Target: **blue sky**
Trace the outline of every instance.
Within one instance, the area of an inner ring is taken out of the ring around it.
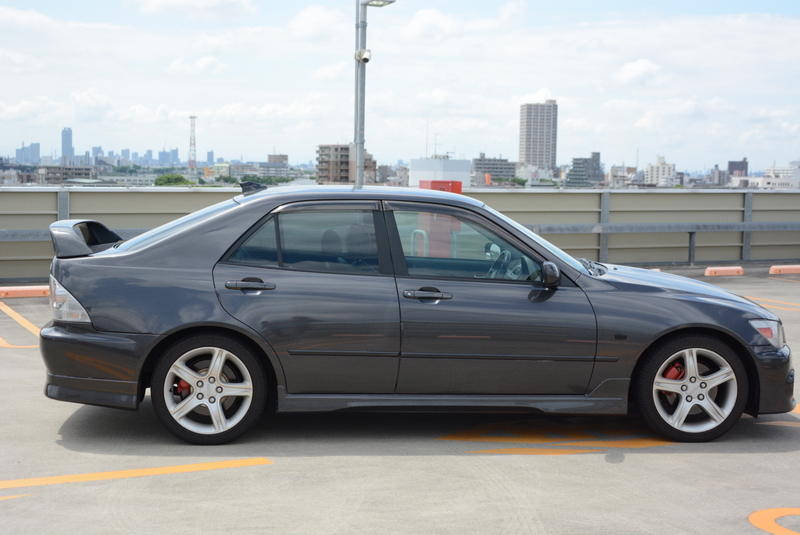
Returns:
[[[605,165],[654,162],[658,153],[682,170],[698,170],[747,156],[753,169],[800,159],[800,48],[794,42],[800,33],[800,1],[693,1],[654,2],[565,0],[557,3],[516,0],[489,2],[399,0],[386,8],[370,8],[368,45],[374,56],[367,68],[367,147],[382,164],[417,158],[437,150],[468,159],[484,153],[518,160],[519,104],[555,99],[559,102],[559,164],[600,151]],[[138,152],[177,147],[185,160],[188,150],[189,115],[196,114],[198,159],[208,150],[228,159],[264,160],[273,151],[287,153],[294,164],[314,159],[316,144],[352,141],[354,1],[161,0],[83,1],[78,3],[6,0],[0,7],[0,67],[5,73],[0,92],[0,154],[12,154],[23,143],[40,142],[43,154],[60,153],[60,128],[72,126],[75,147],[79,154],[98,144],[117,153],[125,147]]]

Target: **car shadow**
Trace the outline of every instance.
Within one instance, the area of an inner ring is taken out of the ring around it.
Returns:
[[[514,454],[547,455],[603,453],[608,462],[622,462],[625,455],[655,453],[782,453],[800,451],[800,419],[792,414],[763,416],[758,419],[745,416],[729,433],[713,442],[696,444],[669,442],[655,435],[637,418],[622,416],[558,416],[524,413],[460,413],[340,412],[317,413],[265,414],[252,430],[234,442],[220,446],[192,446],[174,437],[162,426],[146,397],[138,411],[125,411],[88,406],[79,407],[61,426],[57,443],[68,450],[107,455],[198,457],[251,457],[378,456],[420,456],[482,454]]]

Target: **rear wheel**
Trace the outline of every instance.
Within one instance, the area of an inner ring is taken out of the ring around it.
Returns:
[[[675,339],[665,343],[655,349],[643,364],[634,386],[637,403],[645,420],[652,429],[672,440],[684,442],[701,442],[716,439],[732,428],[741,416],[745,406],[748,388],[746,371],[738,355],[726,344],[715,338],[707,336],[689,336]]]
[[[256,422],[264,410],[266,398],[266,379],[262,366],[250,350],[233,337],[218,335],[199,335],[186,338],[176,343],[167,350],[156,365],[151,386],[151,396],[157,416],[169,431],[187,442],[206,445],[226,443],[242,435]]]

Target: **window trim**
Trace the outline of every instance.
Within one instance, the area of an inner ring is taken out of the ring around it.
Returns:
[[[277,269],[295,272],[353,275],[380,276],[394,276],[393,264],[385,218],[380,201],[329,201],[305,201],[285,204],[277,207],[260,219],[236,240],[218,262],[257,269]],[[374,273],[364,272],[330,271],[298,268],[284,265],[280,226],[281,214],[315,210],[324,211],[368,211],[372,213],[378,262],[378,272]],[[260,266],[253,264],[231,261],[230,259],[245,242],[268,223],[273,218],[275,222],[276,243],[278,266]]]
[[[522,242],[510,233],[489,219],[481,216],[469,210],[447,205],[408,201],[384,201],[384,212],[396,278],[411,278],[418,279],[508,283],[542,286],[540,283],[525,280],[491,279],[437,276],[410,275],[394,214],[395,211],[433,212],[451,216],[471,221],[484,227],[512,245],[535,261],[542,263],[546,261],[538,252]]]

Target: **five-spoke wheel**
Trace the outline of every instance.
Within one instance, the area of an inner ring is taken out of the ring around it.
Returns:
[[[249,349],[234,338],[220,335],[204,336],[187,337],[176,343],[167,350],[156,365],[151,386],[151,396],[156,413],[168,430],[183,440],[197,444],[221,444],[237,438],[257,421],[264,409],[266,398],[266,381],[262,366]]]
[[[727,432],[741,416],[745,405],[747,393],[747,376],[740,359],[732,349],[718,339],[706,336],[692,336],[678,338],[658,346],[643,362],[634,386],[636,398],[644,419],[656,431],[672,440],[688,442],[698,442],[712,440]]]

